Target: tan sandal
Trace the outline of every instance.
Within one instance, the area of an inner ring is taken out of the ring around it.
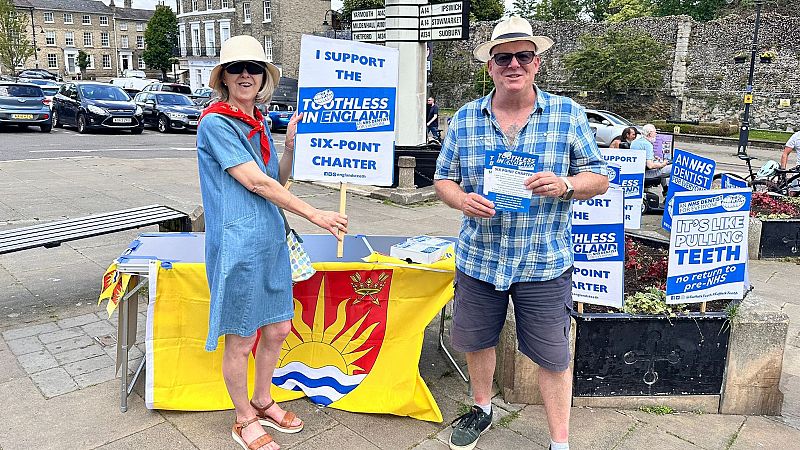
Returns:
[[[245,442],[242,436],[242,430],[248,426],[260,420],[257,416],[255,418],[241,422],[236,421],[233,426],[231,435],[234,441],[238,444],[245,450],[256,450],[274,441],[273,439],[269,434],[265,434],[255,439],[249,445]]]
[[[296,433],[302,430],[304,426],[302,419],[300,424],[292,427],[292,423],[297,417],[295,413],[287,411],[280,423],[276,421],[267,414],[267,410],[276,402],[273,400],[263,408],[260,408],[254,404],[251,399],[250,404],[256,410],[256,414],[261,425],[271,427],[283,433]]]

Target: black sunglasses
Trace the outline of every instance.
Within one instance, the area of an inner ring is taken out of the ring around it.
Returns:
[[[249,61],[241,61],[237,62],[231,63],[224,67],[225,71],[230,74],[240,74],[246,69],[250,75],[259,75],[264,73],[266,69],[264,66],[258,63]]]
[[[531,63],[536,55],[534,51],[522,51],[515,53],[498,53],[492,56],[493,60],[497,65],[505,67],[511,64],[512,58],[516,58],[517,62],[521,65],[526,65]]]

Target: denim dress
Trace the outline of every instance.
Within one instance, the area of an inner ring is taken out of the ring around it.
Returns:
[[[206,270],[210,293],[209,329],[205,349],[211,351],[216,349],[220,336],[227,334],[251,336],[263,325],[291,319],[293,315],[291,272],[283,219],[277,207],[272,203],[248,190],[227,172],[228,168],[253,161],[270,177],[277,179],[279,166],[272,138],[267,127],[271,156],[266,168],[260,152],[260,136],[257,132],[249,142],[247,136],[251,128],[241,121],[218,114],[208,114],[201,122],[197,132],[197,146],[200,184],[206,224],[205,247]]]

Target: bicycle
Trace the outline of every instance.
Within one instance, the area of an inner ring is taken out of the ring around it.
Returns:
[[[745,181],[748,186],[752,188],[753,192],[762,193],[770,192],[788,196],[795,192],[800,191],[800,164],[792,168],[782,169],[778,166],[777,162],[770,160],[759,171],[754,171],[751,161],[759,158],[750,156],[746,154],[739,154],[739,159],[745,161],[748,169],[748,175],[743,178],[737,174],[723,172],[715,174],[712,187],[720,187],[722,174]]]

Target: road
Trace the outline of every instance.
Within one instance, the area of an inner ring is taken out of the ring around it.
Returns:
[[[140,135],[133,135],[128,132],[99,131],[81,135],[71,128],[54,129],[49,133],[41,133],[38,128],[30,128],[23,130],[16,127],[0,127],[0,161],[25,160],[59,158],[70,158],[92,156],[100,156],[124,159],[159,158],[194,158],[196,151],[196,137],[194,133],[188,132],[161,134],[156,131],[147,129]],[[282,152],[285,134],[273,133],[277,151]]]

